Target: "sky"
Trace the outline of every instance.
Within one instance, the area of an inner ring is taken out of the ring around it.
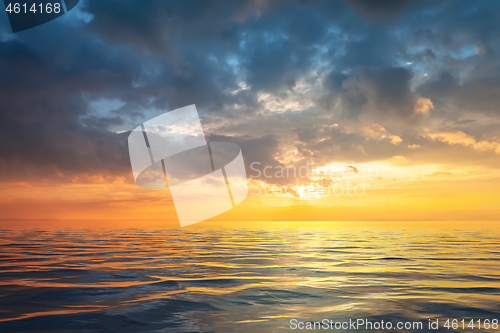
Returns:
[[[117,1],[83,0],[66,15],[43,25],[13,34],[5,13],[0,14],[0,226],[23,220],[43,221],[58,220],[65,225],[87,221],[139,224],[151,221],[168,224],[177,219],[169,191],[146,190],[136,186],[132,175],[127,144],[128,133],[140,124],[167,111],[195,103],[208,141],[230,141],[240,145],[247,169],[251,195],[237,207],[217,217],[221,221],[280,220],[498,220],[500,149],[500,23],[497,18],[500,1],[265,1]],[[308,176],[280,175],[280,169],[308,167]]]

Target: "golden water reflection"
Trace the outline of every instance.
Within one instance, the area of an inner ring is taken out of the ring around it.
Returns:
[[[292,318],[307,320],[363,318],[401,319],[454,318],[500,318],[500,233],[498,229],[441,229],[280,227],[276,228],[208,228],[149,230],[130,229],[114,230],[4,230],[0,239],[0,330],[34,327],[47,331],[75,327],[84,331],[110,331],[117,325],[125,325],[126,331],[209,332],[280,332],[289,330],[288,322]]]

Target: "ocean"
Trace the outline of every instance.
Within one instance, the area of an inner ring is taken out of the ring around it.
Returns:
[[[35,229],[5,229],[0,232],[0,332],[352,332],[470,332],[500,332],[493,323],[500,318],[500,230],[495,228],[405,228],[401,221],[402,228],[347,227],[339,228],[296,226],[233,228],[229,227],[169,229]],[[341,327],[350,320],[370,321],[373,326]],[[393,324],[392,328],[380,328],[380,321]],[[429,321],[438,323],[438,329],[429,329]],[[446,328],[446,320],[451,325],[455,318],[458,326]],[[476,327],[466,327],[472,320]]]

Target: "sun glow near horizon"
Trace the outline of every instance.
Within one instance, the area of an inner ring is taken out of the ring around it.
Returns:
[[[494,220],[498,218],[499,209],[494,208],[499,192],[500,177],[495,171],[481,166],[455,166],[444,164],[430,164],[416,165],[405,159],[392,158],[384,161],[365,163],[342,163],[336,162],[321,166],[310,167],[305,177],[297,178],[287,184],[275,176],[286,175],[286,168],[279,171],[276,167],[266,170],[271,179],[248,178],[249,194],[243,203],[212,220],[267,220],[271,219],[288,220],[380,220],[388,219],[415,220],[448,220],[461,219]],[[155,220],[176,221],[175,209],[168,191],[141,189],[123,179],[110,182],[106,179],[93,178],[86,184],[61,185],[45,183],[4,184],[2,188],[2,200],[0,204],[5,219],[72,219],[76,216],[93,220],[98,219]],[[291,170],[289,176],[295,175]]]

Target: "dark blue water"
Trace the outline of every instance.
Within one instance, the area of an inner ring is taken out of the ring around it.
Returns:
[[[448,319],[500,319],[500,232],[496,230],[341,228],[295,228],[226,229],[108,230],[3,230],[0,237],[0,332],[290,332],[290,320],[307,321],[362,319],[376,321],[424,322],[424,329],[391,329],[395,332],[427,332],[428,318],[439,319],[441,325]],[[479,331],[474,329],[440,329],[431,331]],[[490,327],[479,332],[500,332]],[[385,331],[360,328],[356,331]],[[343,333],[352,330],[329,330]]]

